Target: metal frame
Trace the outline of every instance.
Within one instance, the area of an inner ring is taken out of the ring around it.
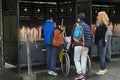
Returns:
[[[1,47],[0,55],[1,63],[0,61],[1,66],[0,66],[3,71],[5,67],[5,64],[3,56],[3,26],[2,22],[3,24],[2,19],[2,0],[0,0],[0,6],[1,4],[0,11],[0,17],[1,15],[0,19],[1,23],[0,21],[0,39],[1,37],[0,42],[1,44],[0,49]]]

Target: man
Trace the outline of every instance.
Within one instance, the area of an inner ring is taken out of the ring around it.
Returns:
[[[43,25],[44,39],[44,43],[46,47],[46,56],[47,66],[48,74],[53,75],[57,75],[56,70],[56,62],[57,50],[58,50],[56,46],[52,46],[52,40],[53,34],[55,27],[53,20],[53,19],[50,15]]]
[[[77,17],[79,19],[77,19],[80,25],[82,26],[84,34],[84,48],[82,49],[84,49],[82,53],[83,55],[82,54],[80,59],[78,59],[79,63],[80,64],[78,69],[77,70],[78,78],[81,79],[85,79],[86,71],[86,69],[87,57],[89,50],[89,49],[91,45],[92,39],[91,41],[92,37],[92,33],[91,28],[88,24],[85,23],[85,19],[86,17],[84,13],[83,12],[79,13]],[[76,67],[78,66],[77,64]],[[81,64],[80,62],[81,60]],[[74,60],[75,62],[75,59]]]

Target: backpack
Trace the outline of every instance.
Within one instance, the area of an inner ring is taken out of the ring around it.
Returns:
[[[62,30],[61,30],[57,28],[54,30],[53,36],[52,43],[53,46],[57,46],[58,47],[62,45],[64,38],[63,40],[63,35]]]
[[[75,26],[73,34],[73,37],[78,39],[81,40],[83,35],[83,28],[80,26]]]

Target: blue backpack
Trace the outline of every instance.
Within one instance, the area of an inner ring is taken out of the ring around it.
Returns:
[[[73,38],[78,38],[76,39],[82,40],[83,33],[83,29],[82,26],[75,26],[73,34]]]

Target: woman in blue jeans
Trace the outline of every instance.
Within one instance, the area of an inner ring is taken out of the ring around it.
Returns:
[[[96,24],[97,28],[95,32],[95,43],[97,46],[97,52],[100,62],[100,70],[97,72],[95,73],[99,75],[104,75],[107,71],[105,59],[105,55],[104,51],[105,45],[105,36],[107,29],[107,27],[109,23],[109,19],[106,13],[104,12],[99,12],[97,18],[97,26]]]
[[[112,22],[110,22],[108,27],[107,28],[106,35],[105,36],[105,40],[106,44],[105,49],[106,59],[107,61],[111,61],[111,41],[113,33],[112,32]]]

